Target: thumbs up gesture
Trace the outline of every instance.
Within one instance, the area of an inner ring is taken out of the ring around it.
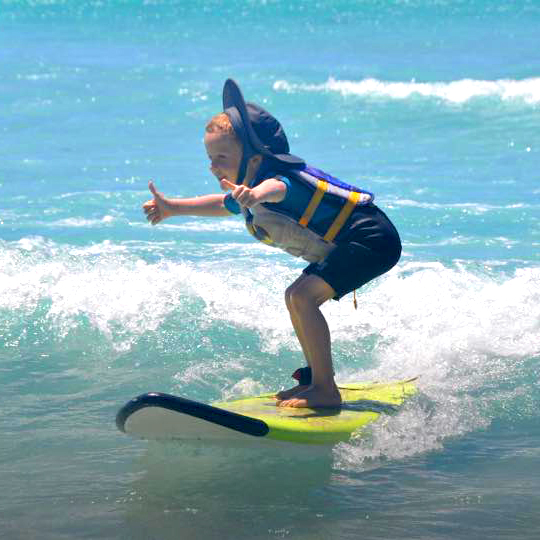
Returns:
[[[157,190],[152,180],[148,185],[149,189],[153,196],[153,198],[142,205],[148,221],[154,226],[163,220],[173,215],[173,208],[170,202],[162,193],[157,191]]]

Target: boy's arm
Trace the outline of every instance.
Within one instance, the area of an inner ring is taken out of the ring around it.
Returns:
[[[268,202],[273,203],[281,202],[285,198],[287,191],[287,187],[284,182],[276,178],[271,178],[265,180],[255,187],[251,188],[243,185],[236,185],[224,179],[220,181],[222,189],[230,189],[232,192],[232,197],[241,205],[245,207],[250,208],[256,204]]]
[[[167,198],[160,192],[158,192],[153,182],[149,181],[149,189],[153,196],[153,199],[148,201],[143,204],[143,209],[149,222],[154,225],[169,217],[183,215],[214,216],[228,216],[232,214],[225,208],[223,203],[225,196],[224,194],[215,194],[202,196],[193,198],[179,199]]]

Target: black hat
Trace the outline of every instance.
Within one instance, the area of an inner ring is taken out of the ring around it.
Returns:
[[[259,153],[272,159],[289,168],[301,166],[305,164],[304,160],[289,153],[289,145],[284,131],[277,119],[261,107],[255,104],[245,102],[239,87],[233,79],[227,79],[223,88],[223,105],[224,111],[230,119],[235,132],[242,142],[245,158],[249,154],[253,155]]]

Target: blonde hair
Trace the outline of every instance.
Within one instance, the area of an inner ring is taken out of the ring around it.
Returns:
[[[211,118],[206,127],[206,132],[211,133],[220,133],[233,135],[236,139],[237,137],[231,122],[227,114],[223,113],[219,113]]]

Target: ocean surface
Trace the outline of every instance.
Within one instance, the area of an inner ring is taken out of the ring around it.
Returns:
[[[538,539],[540,532],[540,9],[539,1],[363,0],[216,0],[196,2],[159,0],[0,0],[0,538],[5,539],[364,539]],[[115,413],[129,398],[148,391],[168,392],[207,402],[291,386],[290,374],[304,362],[283,301],[284,289],[302,271],[303,262],[252,240],[239,218],[177,218],[151,228],[141,211],[150,178],[165,194],[187,197],[218,191],[202,142],[205,122],[221,108],[221,88],[226,77],[237,79],[247,98],[270,109],[282,121],[294,152],[313,165],[371,191],[401,232],[405,252],[397,268],[359,290],[357,311],[350,296],[324,306],[333,337],[333,352],[338,382],[418,377],[419,395],[351,441],[315,451],[301,446],[228,448],[142,441],[116,431]]]

